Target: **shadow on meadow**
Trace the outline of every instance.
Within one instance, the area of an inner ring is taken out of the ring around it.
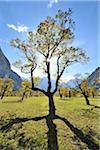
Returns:
[[[91,104],[89,105],[92,106],[95,108],[99,108],[100,110],[100,106],[95,105]]]
[[[99,145],[95,143],[93,139],[89,134],[85,134],[79,129],[75,127],[66,119],[57,115],[56,115],[53,117],[49,116],[51,115],[47,115],[45,116],[30,118],[20,118],[10,119],[8,123],[5,125],[1,127],[0,131],[2,132],[6,132],[7,133],[10,129],[11,131],[11,127],[15,124],[23,123],[29,121],[39,121],[45,119],[46,121],[46,122],[48,129],[47,135],[48,145],[48,150],[58,150],[59,148],[57,136],[57,133],[56,124],[54,124],[53,120],[58,119],[62,121],[67,127],[69,127],[70,130],[74,133],[76,137],[80,139],[81,141],[87,145],[88,149],[93,150],[99,150]],[[31,149],[34,148],[34,147],[37,142],[38,145],[37,141],[30,139],[32,138],[26,138],[26,140],[23,134],[24,133],[22,133],[18,136],[20,136],[19,142],[19,146],[23,146],[21,147],[26,148],[27,145],[29,145],[29,149],[31,146]]]
[[[16,101],[10,100],[8,101],[4,101],[1,103],[18,103],[22,101],[20,100]]]

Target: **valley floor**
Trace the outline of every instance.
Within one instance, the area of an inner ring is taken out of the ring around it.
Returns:
[[[22,102],[19,101],[20,97],[4,97],[4,100],[0,101],[0,150],[48,150],[50,145],[52,142],[56,142],[55,149],[64,150],[95,150],[99,149],[98,145],[99,145],[100,134],[99,133],[99,118],[100,108],[94,108],[93,104],[94,105],[99,106],[100,102],[99,98],[92,99],[91,97],[90,100],[91,106],[87,106],[85,103],[84,98],[65,98],[61,100],[59,97],[55,97],[56,113],[57,115],[55,119],[49,119],[48,114],[48,101],[46,97],[34,97],[28,98],[26,99]],[[51,150],[54,150],[54,146],[53,149]]]

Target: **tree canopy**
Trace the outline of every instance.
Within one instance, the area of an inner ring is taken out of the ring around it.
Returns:
[[[69,9],[68,10],[64,12],[65,11],[58,10],[57,14],[53,17],[48,17],[43,21],[39,24],[35,32],[31,31],[27,33],[27,39],[23,40],[22,40],[18,38],[11,41],[11,45],[16,48],[20,49],[24,56],[24,58],[23,62],[20,60],[16,61],[17,67],[19,66],[23,72],[27,73],[31,72],[32,82],[32,89],[34,90],[38,90],[46,95],[48,93],[46,92],[51,93],[51,87],[52,89],[51,80],[52,74],[54,74],[54,72],[51,72],[51,67],[55,67],[55,73],[56,82],[54,91],[52,91],[52,95],[56,92],[58,87],[58,83],[66,68],[74,63],[79,62],[83,62],[88,60],[88,58],[85,52],[85,51],[80,48],[71,46],[71,44],[73,41],[75,36],[74,33],[75,23],[72,18],[72,11],[73,10]],[[47,91],[42,90],[44,89],[35,88],[34,83],[33,77],[33,73],[35,69],[39,69],[39,67],[46,75],[47,73],[48,82],[48,86]],[[54,66],[52,66],[52,61],[56,62]]]

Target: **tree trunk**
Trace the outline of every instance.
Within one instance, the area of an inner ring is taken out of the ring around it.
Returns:
[[[26,91],[24,91],[22,96],[21,101],[23,101],[25,96]]]
[[[94,92],[92,92],[92,96],[94,99],[95,95]]]
[[[62,99],[62,94],[60,94],[60,99]]]
[[[83,94],[86,101],[86,104],[89,105],[90,105],[88,97],[85,93]]]
[[[69,91],[69,98],[71,98],[71,91]]]
[[[55,109],[56,111],[54,103],[53,96],[51,93],[48,97],[49,99],[49,115],[52,117],[56,116],[55,115]]]
[[[84,92],[79,84],[79,87],[86,101],[86,104],[89,105],[90,105],[90,103],[87,95],[85,91]]]
[[[6,85],[1,96],[1,98],[2,100],[4,96],[7,88],[9,86]]]

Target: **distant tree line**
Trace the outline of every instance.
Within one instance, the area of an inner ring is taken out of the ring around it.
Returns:
[[[20,91],[16,91],[13,89],[14,85],[14,81],[12,79],[8,78],[0,78],[0,95],[2,100],[4,97],[5,96],[16,96],[21,97],[20,99],[22,102],[25,98],[34,96],[36,97],[43,96],[43,94],[41,92],[37,91],[33,91],[31,88],[31,82],[27,80],[23,80],[23,81],[19,90]],[[61,98],[59,99],[65,98],[78,97],[82,97],[82,96],[88,99],[88,97],[93,97],[93,98],[99,95],[99,89],[98,91],[95,87],[91,86],[88,86],[88,84],[86,80],[84,80],[79,84],[78,82],[78,87],[76,88],[69,88],[65,87],[61,86],[63,87],[60,86],[57,93],[56,92],[56,96],[58,96]],[[37,86],[38,86],[40,82],[40,78],[38,77],[34,77],[35,82]]]

